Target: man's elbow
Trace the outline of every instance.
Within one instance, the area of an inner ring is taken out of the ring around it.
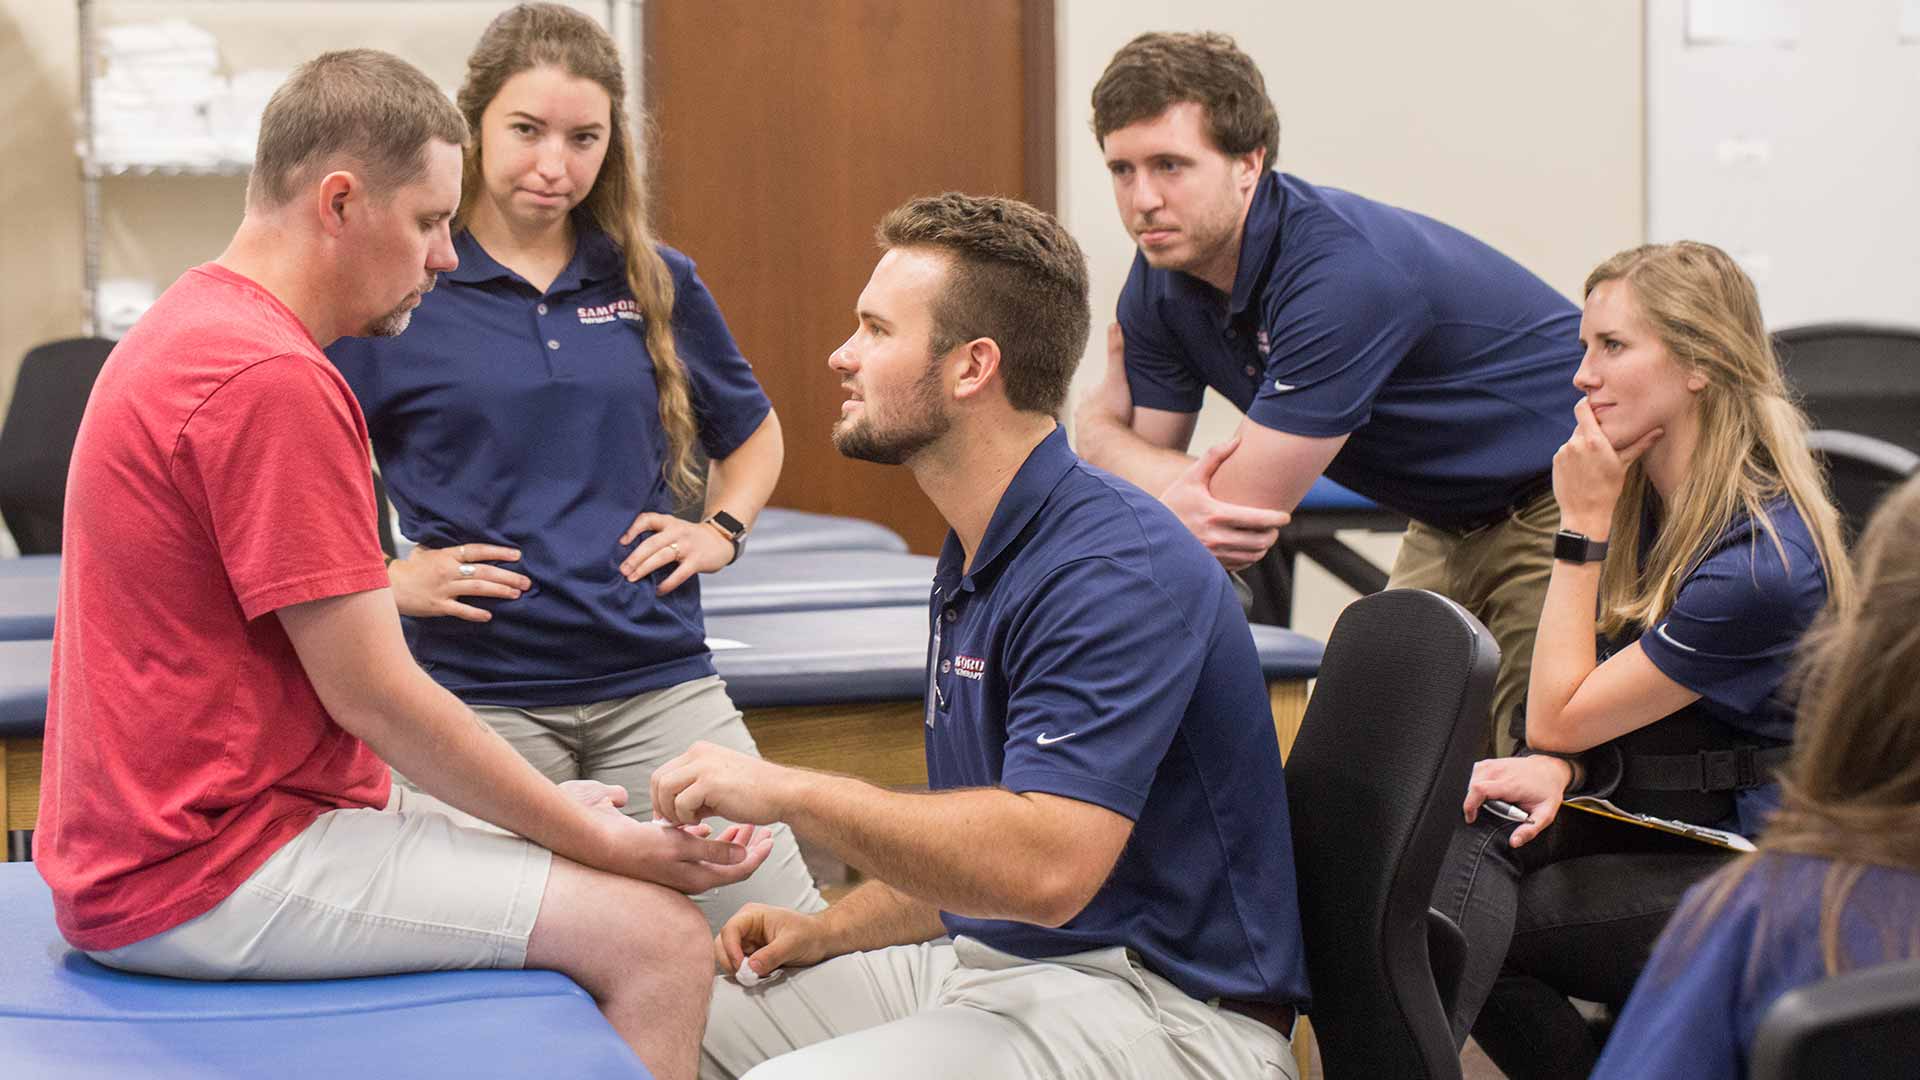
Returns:
[[[1086,873],[1075,868],[1059,867],[1037,876],[1027,902],[1026,921],[1049,929],[1063,926],[1084,911],[1097,894],[1105,878]]]

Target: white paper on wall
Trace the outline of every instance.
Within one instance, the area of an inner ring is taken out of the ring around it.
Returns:
[[[1688,0],[1685,42],[1690,46],[1727,45],[1791,45],[1799,40],[1801,29],[1800,0]]]

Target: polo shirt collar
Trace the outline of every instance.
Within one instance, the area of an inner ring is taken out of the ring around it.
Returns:
[[[625,262],[622,252],[609,236],[597,227],[588,216],[577,211],[573,215],[576,232],[576,249],[568,264],[555,279],[547,293],[556,294],[574,290],[585,285],[623,275],[625,270]],[[468,230],[462,229],[453,239],[459,266],[445,275],[448,279],[464,284],[478,284],[498,280],[525,281],[519,275],[490,256]]]
[[[1272,261],[1270,256],[1278,239],[1284,206],[1284,193],[1278,172],[1268,169],[1258,183],[1245,220],[1234,286],[1228,309],[1228,318],[1236,317],[1246,309],[1261,286]]]
[[[1055,428],[1031,452],[1011,481],[995,509],[971,568],[959,583],[961,590],[973,591],[976,580],[996,564],[1039,512],[1059,483],[1080,460],[1068,444],[1064,427],[1056,423]],[[949,529],[939,560],[937,578],[946,583],[960,576],[965,562],[965,554],[956,534]]]

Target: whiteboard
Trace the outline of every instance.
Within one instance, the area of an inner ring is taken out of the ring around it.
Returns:
[[[1913,31],[1913,0],[1647,0],[1647,235],[1652,241],[1705,240],[1729,250],[1754,277],[1771,327],[1849,320],[1920,326],[1920,40]]]

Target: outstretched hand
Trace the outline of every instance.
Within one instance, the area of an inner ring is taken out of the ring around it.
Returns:
[[[1161,500],[1228,570],[1238,570],[1258,561],[1278,539],[1278,530],[1291,520],[1288,512],[1228,502],[1213,497],[1210,486],[1217,471],[1241,444],[1238,435],[1209,449],[1159,495]]]

